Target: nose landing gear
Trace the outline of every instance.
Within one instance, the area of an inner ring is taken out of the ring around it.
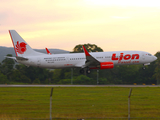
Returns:
[[[91,72],[89,68],[86,70],[87,75],[88,74],[92,73]]]
[[[145,70],[145,66],[144,63],[142,69]]]

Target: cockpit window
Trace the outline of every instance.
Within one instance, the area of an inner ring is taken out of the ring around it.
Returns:
[[[151,56],[153,55],[149,54],[147,55]]]

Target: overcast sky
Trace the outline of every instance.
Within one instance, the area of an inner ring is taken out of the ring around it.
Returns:
[[[0,0],[0,46],[12,47],[12,43],[8,31],[10,29],[15,29],[26,41],[32,48],[43,49],[46,47],[49,48],[56,48],[65,50],[72,51],[75,46],[79,44],[95,44],[100,47],[105,51],[133,50],[137,50],[146,51],[154,54],[160,50],[160,1],[156,0]]]

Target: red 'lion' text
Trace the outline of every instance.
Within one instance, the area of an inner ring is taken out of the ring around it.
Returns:
[[[125,60],[130,60],[139,59],[139,54],[135,54],[129,55],[131,54],[122,55],[125,53],[120,53],[120,56],[119,57],[115,55],[117,54],[115,53],[113,54],[112,55],[112,60],[116,60],[120,61],[124,59]]]

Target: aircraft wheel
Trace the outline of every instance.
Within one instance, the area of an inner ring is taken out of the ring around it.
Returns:
[[[90,69],[87,69],[86,72],[88,74],[92,73],[91,72]]]
[[[84,74],[84,69],[81,69],[80,72],[82,74]]]
[[[145,70],[145,66],[143,65],[142,69]]]

